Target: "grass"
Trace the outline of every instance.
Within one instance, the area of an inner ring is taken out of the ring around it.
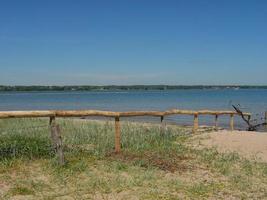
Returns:
[[[244,159],[236,153],[221,154],[215,149],[195,149],[190,146],[191,130],[170,125],[163,135],[158,125],[137,124],[124,122],[122,126],[122,153],[114,154],[114,122],[101,122],[81,120],[58,120],[61,129],[64,147],[64,151],[67,162],[63,167],[58,166],[55,154],[51,149],[50,132],[47,119],[8,119],[0,121],[0,198],[5,199],[19,198],[24,199],[211,199],[262,199],[267,198],[267,164]]]

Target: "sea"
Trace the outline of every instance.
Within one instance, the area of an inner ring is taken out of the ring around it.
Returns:
[[[115,111],[132,111],[145,110],[162,111],[172,109],[201,110],[205,109],[212,110],[233,110],[232,105],[238,106],[242,111],[252,113],[252,119],[257,123],[264,121],[264,114],[267,110],[267,89],[245,89],[231,88],[229,89],[204,89],[172,90],[150,90],[146,91],[142,90],[132,91],[83,91],[39,92],[0,92],[0,111],[31,110],[78,110],[89,109]],[[163,120],[167,123],[183,125],[192,125],[193,120],[192,116],[176,115],[167,117]],[[125,118],[122,120],[141,121],[159,123],[160,119],[157,117],[135,117],[133,118]],[[206,126],[210,126],[214,125],[214,116],[200,116],[199,121],[200,125]],[[219,126],[225,128],[229,127],[229,116],[219,116]],[[240,116],[235,116],[235,127],[238,129],[245,129],[246,125]],[[106,120],[104,117],[100,119]]]

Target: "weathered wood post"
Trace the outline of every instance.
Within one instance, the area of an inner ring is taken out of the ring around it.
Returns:
[[[218,130],[218,115],[216,113],[215,118],[215,130]]]
[[[199,124],[198,119],[198,115],[196,112],[194,115],[194,120],[193,133],[196,133],[198,129]]]
[[[230,114],[230,130],[233,131],[234,129],[234,114]]]
[[[161,116],[161,124],[163,122],[164,118],[164,116]]]
[[[164,134],[166,129],[166,125],[164,121],[162,120],[164,120],[164,116],[161,116],[161,120],[160,133],[163,135]]]
[[[121,151],[121,141],[120,143],[121,138],[120,121],[119,117],[115,117],[115,153],[120,153]]]
[[[59,125],[55,123],[55,117],[53,116],[54,117],[50,117],[50,121],[51,133],[52,146],[57,155],[59,164],[64,166],[65,162],[63,150],[62,138],[61,138]]]

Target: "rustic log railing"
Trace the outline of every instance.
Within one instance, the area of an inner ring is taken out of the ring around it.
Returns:
[[[234,115],[240,115],[239,113],[232,111],[220,111],[202,110],[198,111],[171,109],[173,110],[161,111],[140,111],[118,112],[109,111],[89,110],[60,110],[38,111],[0,111],[0,119],[9,118],[25,118],[46,117],[50,117],[51,135],[53,147],[57,153],[59,160],[59,164],[64,164],[64,159],[62,143],[59,126],[56,124],[55,119],[65,117],[83,117],[90,116],[115,117],[115,152],[118,153],[121,151],[121,144],[120,121],[121,116],[122,117],[149,116],[160,117],[161,123],[163,127],[164,125],[163,120],[165,116],[174,115],[190,115],[194,117],[193,124],[193,132],[196,133],[198,129],[199,125],[199,120],[198,122],[199,115],[211,115],[215,116],[215,124],[216,130],[218,127],[218,117],[222,115],[230,115],[230,129],[234,131]],[[251,113],[243,113],[244,116],[251,116]],[[162,126],[162,130],[164,129]]]

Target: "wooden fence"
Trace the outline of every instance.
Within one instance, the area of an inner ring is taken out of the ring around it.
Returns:
[[[50,117],[51,135],[53,146],[58,155],[60,164],[64,164],[64,158],[62,142],[61,138],[59,125],[56,123],[55,119],[59,117],[83,117],[92,116],[113,117],[115,120],[115,152],[118,153],[121,151],[121,143],[120,122],[120,118],[125,117],[145,116],[149,116],[160,117],[162,123],[165,116],[174,115],[189,115],[193,116],[193,132],[196,133],[198,129],[199,125],[198,119],[200,115],[213,115],[215,118],[215,127],[218,128],[218,117],[222,115],[230,115],[230,130],[234,130],[234,115],[240,115],[236,112],[232,111],[219,111],[203,110],[197,111],[172,109],[174,110],[160,111],[140,111],[118,112],[107,111],[91,110],[60,110],[38,111],[0,111],[0,119],[7,118],[27,118],[46,117]],[[246,116],[250,117],[252,115],[249,113],[242,113]]]

